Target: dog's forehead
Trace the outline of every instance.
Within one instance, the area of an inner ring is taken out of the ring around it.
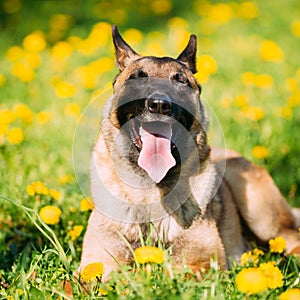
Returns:
[[[164,78],[169,79],[179,73],[185,74],[191,85],[194,90],[198,90],[198,85],[191,71],[185,64],[178,60],[170,57],[143,56],[134,60],[122,71],[117,75],[114,81],[114,85],[117,84],[122,84],[126,81],[133,76],[133,78],[146,77],[151,77]],[[139,76],[140,71],[142,75]]]
[[[149,74],[158,75],[165,75],[169,74],[173,72],[186,71],[188,71],[188,69],[184,64],[177,60],[170,57],[162,57],[146,56],[140,58],[134,62],[131,66],[132,66],[134,70],[142,68],[143,70]]]

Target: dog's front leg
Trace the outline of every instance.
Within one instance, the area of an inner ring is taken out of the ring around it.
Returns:
[[[84,267],[91,263],[98,262],[102,263],[104,266],[104,272],[102,276],[102,281],[104,282],[108,280],[110,272],[118,269],[119,264],[126,264],[132,261],[132,255],[128,247],[115,230],[111,220],[103,216],[94,209],[90,217],[83,243],[83,249],[80,266],[78,271],[81,273]]]
[[[216,259],[221,268],[226,268],[225,251],[215,223],[213,220],[196,220],[190,228],[182,230],[182,231],[174,240],[172,249],[173,255],[173,260],[177,268],[183,265],[187,265],[193,272],[197,272],[203,269],[208,270],[211,265],[211,260]]]

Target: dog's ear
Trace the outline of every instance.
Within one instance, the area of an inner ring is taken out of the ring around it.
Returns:
[[[196,65],[196,61],[197,43],[197,39],[196,35],[192,34],[186,47],[178,57],[177,60],[181,61],[182,62],[191,70],[193,74],[197,73]]]
[[[120,71],[123,71],[126,66],[132,61],[140,57],[124,40],[120,34],[116,25],[112,25],[112,34],[114,46],[115,47],[116,63]]]

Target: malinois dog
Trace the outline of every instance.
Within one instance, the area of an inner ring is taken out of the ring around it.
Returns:
[[[196,72],[196,35],[191,35],[187,46],[176,59],[168,57],[140,56],[122,38],[116,26],[112,26],[112,33],[116,56],[116,64],[120,71],[113,83],[113,94],[106,107],[102,123],[93,149],[91,163],[91,193],[95,208],[91,214],[84,240],[80,270],[90,263],[103,262],[105,270],[102,280],[106,280],[110,271],[118,269],[118,264],[129,264],[134,260],[127,243],[134,249],[140,246],[140,231],[147,237],[149,221],[157,229],[152,232],[153,243],[163,239],[167,247],[172,246],[173,266],[180,266],[183,262],[195,272],[203,268],[209,269],[211,257],[217,257],[220,267],[226,268],[230,259],[237,259],[249,246],[249,242],[266,243],[269,239],[280,236],[287,240],[287,251],[291,253],[300,252],[300,242],[295,215],[265,169],[249,162],[236,152],[225,150],[211,150],[207,140],[207,120],[204,108],[200,98],[201,88],[194,76]]]

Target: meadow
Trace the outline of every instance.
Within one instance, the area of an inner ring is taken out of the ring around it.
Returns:
[[[223,146],[238,151],[251,160],[267,169],[291,206],[300,206],[300,58],[300,4],[298,0],[232,1],[195,0],[184,3],[178,0],[100,1],[36,1],[7,0],[1,2],[0,67],[0,299],[278,299],[300,299],[300,258],[285,253],[285,242],[280,236],[270,241],[269,248],[249,251],[228,271],[221,270],[212,257],[210,271],[194,274],[184,265],[179,271],[172,268],[171,249],[165,249],[163,243],[154,249],[149,238],[142,240],[143,247],[135,255],[134,266],[124,266],[119,273],[114,273],[108,283],[101,283],[102,263],[90,266],[82,275],[89,283],[89,294],[72,274],[79,264],[83,237],[92,206],[85,181],[88,177],[88,165],[80,164],[78,150],[82,144],[83,161],[88,161],[90,140],[85,140],[84,133],[89,133],[83,121],[92,100],[97,99],[99,108],[92,116],[101,117],[101,108],[112,93],[111,82],[118,71],[114,64],[114,56],[111,37],[111,24],[116,23],[125,39],[140,54],[176,57],[185,48],[190,32],[198,35],[198,71],[196,77],[203,87],[202,98],[208,109],[211,120],[209,139],[212,146]],[[83,135],[78,136],[76,128],[84,128]]]

